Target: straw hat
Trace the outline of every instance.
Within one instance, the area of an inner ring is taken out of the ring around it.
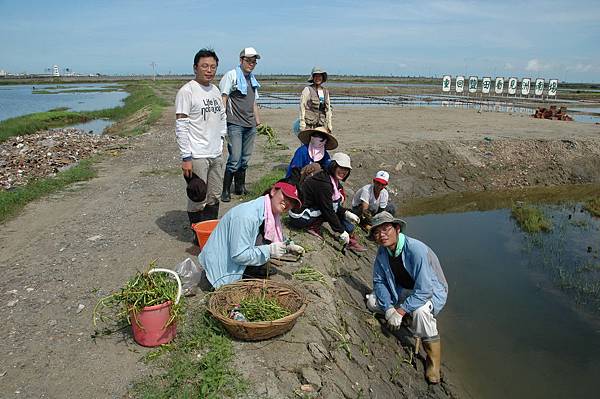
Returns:
[[[338,147],[338,142],[336,138],[331,134],[327,128],[323,127],[318,127],[316,128],[306,129],[300,132],[298,135],[299,140],[304,144],[309,144],[311,135],[317,133],[326,137],[327,141],[325,148],[327,150],[332,150]]]

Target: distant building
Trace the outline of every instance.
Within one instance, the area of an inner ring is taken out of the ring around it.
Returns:
[[[6,71],[5,71],[2,69],[0,69],[0,75],[1,77],[5,77],[7,75]]]
[[[59,76],[60,76],[59,68],[58,65],[53,65],[52,72],[52,76],[58,77]]]

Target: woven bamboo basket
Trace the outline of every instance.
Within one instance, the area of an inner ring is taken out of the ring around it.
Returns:
[[[284,283],[267,280],[255,279],[247,279],[222,286],[211,295],[208,304],[208,309],[212,316],[221,322],[230,335],[243,340],[254,341],[265,340],[282,334],[290,330],[294,325],[299,316],[303,313],[306,307],[306,299],[302,293],[292,286]],[[247,297],[261,295],[264,289],[267,297],[276,299],[280,305],[290,310],[291,314],[283,318],[272,321],[256,322],[238,321],[228,317],[229,311]]]

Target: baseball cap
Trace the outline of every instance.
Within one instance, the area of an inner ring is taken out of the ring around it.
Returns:
[[[245,47],[240,53],[240,57],[256,57],[256,59],[260,59],[261,57],[256,50],[252,47]]]
[[[194,202],[203,202],[206,198],[207,190],[206,183],[201,179],[193,172],[191,177],[184,176],[187,183],[186,191],[189,199]]]
[[[298,207],[302,206],[302,203],[299,198],[297,188],[293,185],[289,183],[283,182],[278,182],[272,187],[274,188],[278,188],[282,190],[283,194],[287,197],[296,201]]]
[[[382,184],[387,185],[389,181],[389,173],[385,171],[381,170],[382,171],[378,171],[373,179],[373,180]]]
[[[340,152],[334,154],[331,158],[331,160],[336,162],[338,166],[350,169],[352,169],[350,157],[347,154]]]

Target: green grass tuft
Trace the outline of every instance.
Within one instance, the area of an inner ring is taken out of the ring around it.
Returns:
[[[543,213],[540,209],[529,205],[524,204],[522,205],[513,205],[511,212],[511,216],[515,219],[520,228],[526,232],[530,233],[534,233],[542,231],[550,231],[552,228],[552,223]]]
[[[157,356],[146,356],[146,358],[158,361],[163,373],[156,375],[148,376],[135,383],[132,390],[135,398],[156,399],[187,398],[233,398],[238,397],[247,390],[247,383],[234,369],[232,363],[234,352],[232,343],[226,333],[216,321],[205,311],[190,310],[185,322],[178,325],[180,329],[176,338],[172,343],[159,348],[150,354],[157,353]]]
[[[588,211],[591,215],[598,217],[600,217],[600,197],[596,198],[591,199],[584,204],[584,209]]]
[[[244,200],[248,200],[256,198],[260,196],[268,189],[279,180],[285,176],[285,171],[278,169],[270,171],[261,177],[259,181],[255,182],[251,187],[248,194],[244,196]]]
[[[27,203],[60,190],[75,182],[88,180],[96,176],[96,171],[91,167],[92,159],[83,160],[77,165],[56,175],[55,177],[40,179],[32,181],[26,186],[7,191],[0,191],[0,222],[2,222],[22,209]]]

